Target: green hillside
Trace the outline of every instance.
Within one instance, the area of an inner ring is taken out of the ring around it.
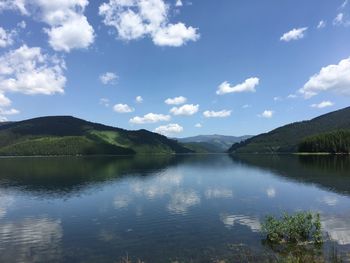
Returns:
[[[335,153],[350,154],[350,130],[338,130],[328,133],[324,133],[308,137],[303,140],[299,145],[299,152],[310,153]]]
[[[140,153],[144,154],[148,153],[157,154],[184,153],[188,153],[192,151],[179,144],[177,141],[169,139],[164,136],[144,130],[130,131],[85,121],[80,119],[68,116],[55,116],[51,117],[43,117],[17,122],[8,123],[0,126],[0,155],[5,156],[61,155],[92,155],[96,154],[119,155],[126,155]]]
[[[235,144],[229,149],[229,153],[286,153],[297,152],[299,144],[307,137],[323,133],[333,132],[339,130],[350,129],[350,107],[323,115],[308,121],[294,123],[278,128],[270,132],[253,137],[243,142]]]
[[[238,137],[234,136],[216,135],[198,135],[198,136],[182,138],[176,139],[180,142],[187,148],[193,149],[194,151],[202,153],[223,153],[227,151],[234,143],[240,142],[249,138],[253,136],[246,135],[248,136],[242,136]]]

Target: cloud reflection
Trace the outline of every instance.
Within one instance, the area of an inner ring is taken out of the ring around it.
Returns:
[[[346,216],[342,218],[340,217],[332,217],[322,216],[322,225],[325,231],[329,234],[330,238],[338,243],[338,244],[343,245],[349,245],[350,243],[350,222],[349,217]]]
[[[186,191],[180,190],[182,191],[175,192],[172,196],[170,203],[168,205],[168,210],[173,213],[179,214],[183,214],[186,213],[189,208],[196,205],[200,203],[200,198],[198,194],[192,190],[188,191]]]
[[[244,215],[226,215],[224,214],[220,216],[222,221],[226,227],[232,227],[236,224],[237,224],[249,227],[250,228],[252,232],[259,232],[261,228],[261,224],[259,220],[255,217]]]
[[[58,261],[61,254],[61,247],[60,245],[63,234],[62,228],[60,220],[54,220],[46,218],[35,219],[33,218],[27,218],[18,222],[0,224],[0,262],[43,262]]]
[[[205,197],[208,199],[217,199],[232,198],[233,196],[233,192],[231,189],[219,188],[210,188],[205,191]]]

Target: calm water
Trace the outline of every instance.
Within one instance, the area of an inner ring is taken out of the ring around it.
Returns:
[[[242,261],[249,257],[262,258],[272,250],[262,243],[263,236],[259,232],[262,221],[267,214],[280,215],[283,211],[291,212],[309,210],[320,212],[324,229],[332,241],[325,244],[322,252],[326,253],[331,247],[345,258],[350,251],[350,159],[346,157],[248,156],[236,158],[225,155],[182,156],[71,158],[42,158],[0,159],[0,262],[118,262],[127,255],[134,259],[139,258],[146,262],[216,262],[220,260]]]

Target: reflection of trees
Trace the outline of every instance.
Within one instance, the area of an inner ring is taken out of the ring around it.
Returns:
[[[116,180],[126,175],[148,176],[150,172],[158,172],[170,165],[175,165],[182,160],[171,155],[147,156],[142,155],[131,157],[77,157],[41,158],[18,158],[0,159],[0,187],[7,188],[17,189],[21,191],[28,191],[43,195],[57,196],[75,194],[84,189],[96,184]]]
[[[304,156],[282,155],[236,155],[231,157],[234,162],[255,166],[255,167],[268,170],[276,175],[292,180],[304,183],[312,183],[332,191],[343,194],[350,195],[350,156]]]

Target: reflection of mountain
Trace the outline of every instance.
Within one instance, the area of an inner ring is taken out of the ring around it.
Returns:
[[[93,184],[104,183],[108,181],[116,180],[121,177],[129,174],[133,174],[141,176],[147,175],[145,172],[161,170],[170,165],[175,165],[181,160],[181,156],[177,157],[169,155],[149,156],[138,156],[129,157],[95,157],[87,158],[79,157],[41,158],[18,158],[0,159],[0,188],[18,188],[22,191],[26,191],[35,192],[40,195],[44,195],[49,194],[50,196],[75,194],[87,188]]]
[[[317,184],[319,186],[328,190],[343,194],[350,195],[350,158],[347,156],[303,156],[281,155],[241,155],[230,157],[236,162],[241,162],[250,165],[269,170],[279,176],[305,183]]]

